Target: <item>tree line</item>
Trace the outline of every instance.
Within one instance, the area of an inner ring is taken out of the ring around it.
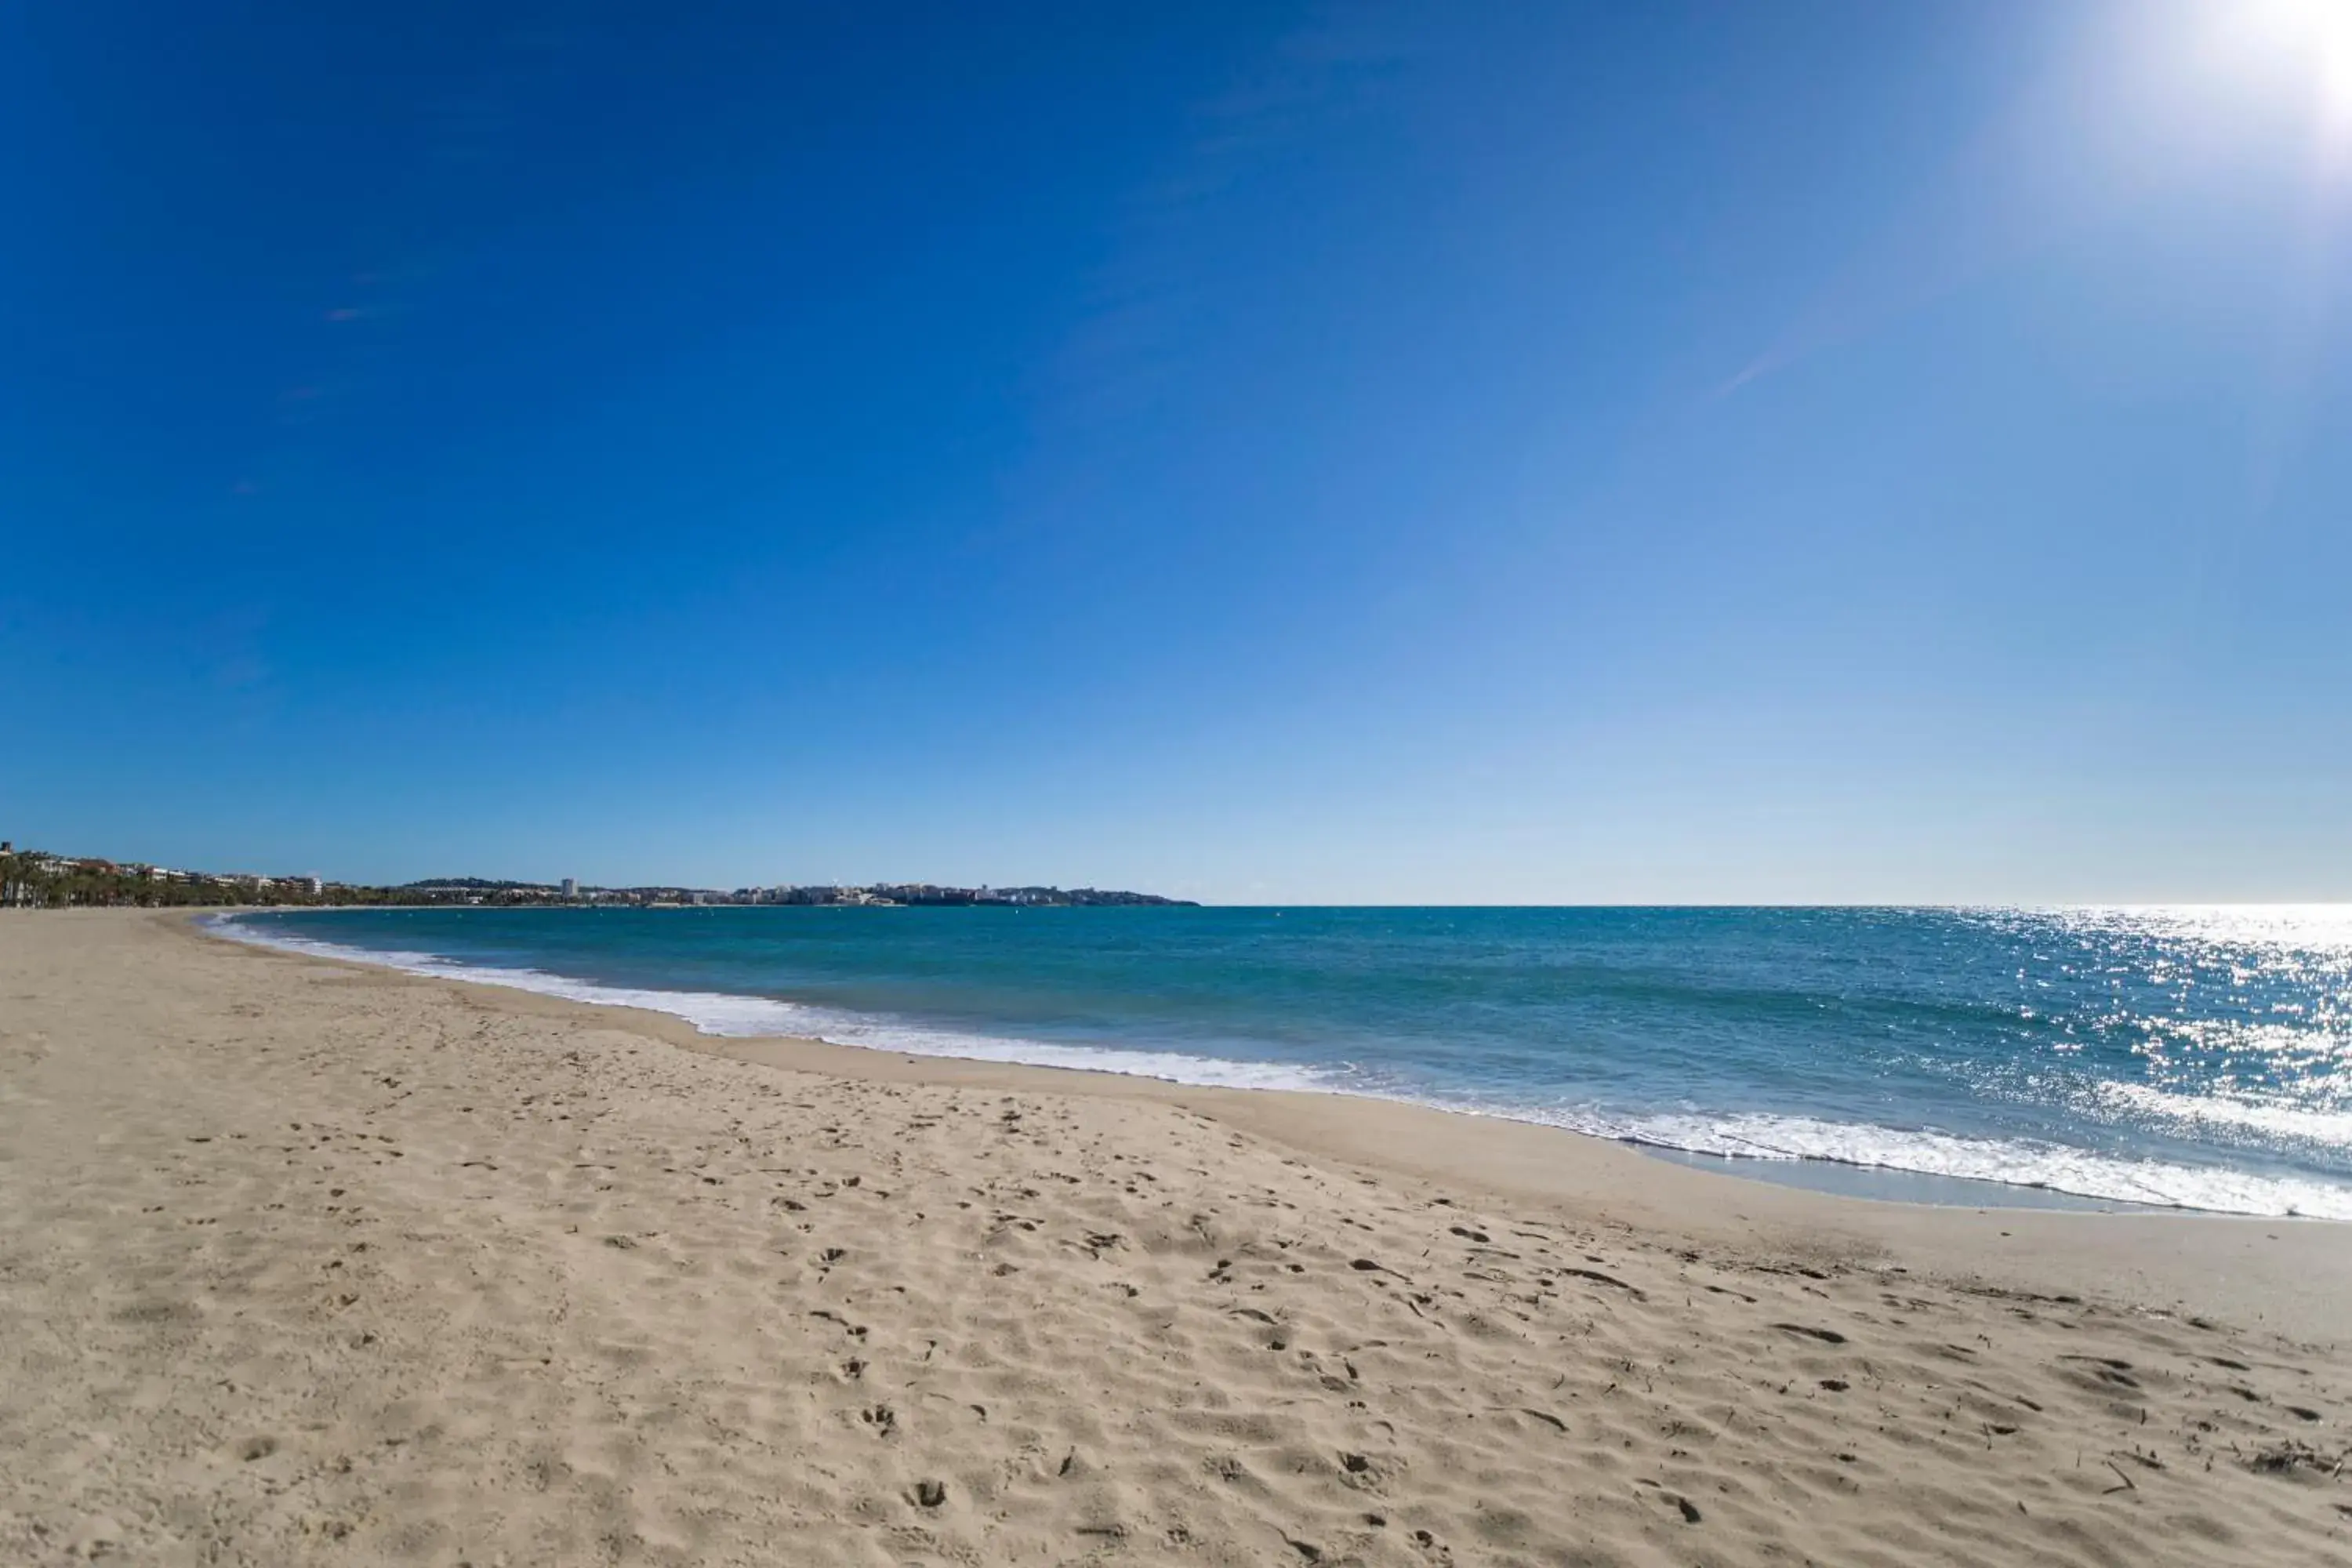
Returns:
[[[329,883],[315,894],[305,881],[275,879],[268,883],[185,872],[174,879],[153,879],[142,870],[59,858],[38,851],[0,854],[0,906],[43,908],[115,907],[189,907],[287,904],[325,906],[409,901],[391,889]]]

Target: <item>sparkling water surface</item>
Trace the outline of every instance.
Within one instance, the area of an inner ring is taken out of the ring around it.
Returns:
[[[2245,1213],[2352,1219],[2352,906],[2047,910],[1793,909],[1010,909],[371,910],[248,913],[217,919],[226,934],[679,1015],[715,1035],[806,1035],[879,1048],[1139,1073],[1190,1082],[1370,1094],[1516,1118],[1782,1170],[1871,1170],[1978,1183],[2123,1202]]]

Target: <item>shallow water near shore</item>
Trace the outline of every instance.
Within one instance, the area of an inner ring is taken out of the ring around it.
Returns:
[[[717,1036],[795,1035],[882,1049],[1134,1073],[1195,1083],[1365,1094],[1556,1125],[1800,1184],[1928,1202],[2135,1205],[2352,1219],[2352,908],[2321,906],[2085,910],[1643,909],[1015,909],[376,910],[257,912],[214,918],[223,934],[440,974],[672,1013]]]

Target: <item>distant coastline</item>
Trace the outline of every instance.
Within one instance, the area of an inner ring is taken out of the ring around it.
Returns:
[[[901,883],[751,886],[724,889],[674,884],[604,887],[567,880],[552,883],[463,877],[431,879],[394,885],[353,884],[310,874],[284,875],[194,870],[15,847],[12,841],[0,841],[0,908],[184,907],[587,907],[650,908],[761,905],[817,907],[1198,907],[1193,901],[1125,890],[1034,885],[1007,888]]]

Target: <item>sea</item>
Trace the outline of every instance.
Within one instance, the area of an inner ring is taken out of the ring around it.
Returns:
[[[223,935],[397,968],[673,1014],[714,1036],[806,1036],[894,1052],[1087,1068],[1192,1083],[1370,1096],[1570,1129],[1738,1173],[1925,1203],[2161,1208],[2352,1220],[2352,906],[2013,909],[1869,908],[727,908],[358,910],[250,912],[212,917]]]

